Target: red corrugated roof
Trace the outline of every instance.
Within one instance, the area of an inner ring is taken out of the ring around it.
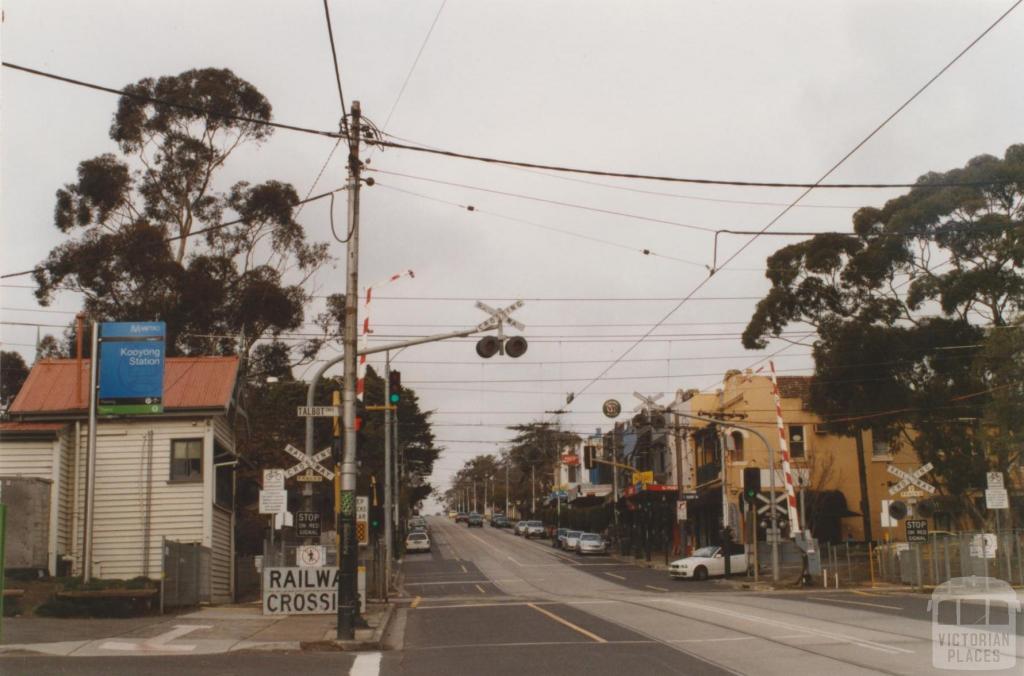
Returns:
[[[237,375],[239,361],[237,357],[176,357],[166,359],[164,378],[164,409],[228,408]],[[10,408],[11,415],[86,411],[88,406],[89,359],[81,361],[81,392],[76,394],[78,361],[71,359],[39,360],[33,366],[28,377]]]
[[[7,432],[57,432],[67,425],[67,423],[61,422],[32,422],[10,421],[2,421],[0,424],[0,433]]]

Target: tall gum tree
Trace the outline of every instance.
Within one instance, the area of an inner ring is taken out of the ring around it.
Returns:
[[[301,285],[329,260],[326,243],[309,243],[293,212],[299,197],[291,185],[273,179],[254,185],[244,181],[219,189],[217,175],[234,151],[245,144],[261,144],[271,135],[271,105],[255,86],[226,69],[202,68],[156,79],[146,78],[124,88],[108,134],[119,150],[79,162],[76,180],[56,191],[55,226],[70,238],[53,249],[34,272],[39,303],[47,305],[57,290],[70,289],[84,293],[84,310],[98,320],[164,320],[167,324],[170,353],[246,353],[257,340],[301,326],[308,295]]]
[[[999,158],[989,155],[976,156],[962,168],[922,176],[908,193],[888,201],[882,208],[863,207],[853,215],[853,234],[823,234],[780,249],[767,259],[771,288],[759,303],[741,338],[747,349],[762,349],[789,325],[802,321],[818,332],[813,348],[815,373],[809,405],[837,431],[856,437],[863,495],[867,495],[862,434],[866,430],[913,447],[923,462],[933,462],[940,485],[951,501],[978,526],[986,519],[975,500],[989,470],[1007,471],[1010,457],[1019,453],[1024,412],[1012,369],[1021,369],[1020,321],[1024,292],[1024,145],[1013,145]],[[860,503],[869,533],[869,506],[864,498]]]

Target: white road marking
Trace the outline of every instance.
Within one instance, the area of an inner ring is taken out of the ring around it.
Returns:
[[[666,588],[659,587],[650,585],[645,585],[645,587],[654,590],[664,592],[669,592],[670,590]]]
[[[484,589],[479,585],[481,584],[475,584],[476,587],[482,595],[486,593]]]
[[[609,572],[605,572],[604,574],[614,578],[616,578],[620,580],[626,580],[625,576],[618,575],[614,573]]]
[[[472,580],[468,581],[462,580],[456,581],[443,581],[421,582],[405,582],[403,586],[427,586],[450,585],[475,584],[487,584],[491,582],[490,580]]]
[[[701,639],[679,639],[667,640],[668,643],[695,643],[718,642],[753,640],[759,638],[754,636],[740,636],[738,637],[703,638]]]
[[[382,657],[380,652],[362,653],[358,654],[349,672],[349,676],[379,676]]]
[[[887,605],[874,603],[829,598],[821,597],[808,597],[809,600],[814,600],[823,601],[831,603],[842,603],[854,605],[896,610],[902,610],[902,608],[898,606]]]
[[[195,649],[197,645],[181,644],[169,644],[169,641],[179,638],[198,629],[211,629],[211,625],[176,625],[173,629],[152,638],[129,642],[125,641],[111,641],[105,642],[99,646],[100,649],[109,650],[147,652],[188,652]]]

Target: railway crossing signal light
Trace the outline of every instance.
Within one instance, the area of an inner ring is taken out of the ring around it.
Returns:
[[[399,371],[391,370],[388,375],[389,381],[389,404],[394,405],[398,404],[401,397],[400,393],[401,387],[401,374]]]
[[[521,336],[514,336],[507,339],[505,343],[505,354],[510,357],[517,358],[523,355],[527,350],[528,344],[525,338]]]
[[[761,472],[759,468],[744,468],[743,473],[743,493],[746,501],[751,505],[755,504],[757,494],[761,492]]]
[[[512,358],[517,358],[523,355],[527,351],[528,343],[526,339],[521,336],[515,336],[505,339],[503,343],[501,338],[494,336],[486,336],[479,340],[476,346],[476,352],[482,358],[486,359],[492,357],[500,352]]]
[[[899,500],[890,502],[888,510],[890,517],[895,520],[901,520],[907,517],[908,513],[908,508],[906,503]]]
[[[490,358],[497,354],[501,346],[500,341],[494,336],[486,336],[479,340],[476,346],[476,352],[480,357],[485,359]]]

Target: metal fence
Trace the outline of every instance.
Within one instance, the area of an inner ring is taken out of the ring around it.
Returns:
[[[167,607],[193,606],[210,602],[211,594],[210,568],[211,550],[197,543],[185,543],[164,539],[162,545],[162,573],[161,610]]]
[[[1024,530],[996,532],[932,533],[924,543],[895,543],[879,546],[875,552],[876,575],[880,581],[918,586],[937,585],[952,578],[976,576],[997,579],[1013,584],[1024,584]]]

